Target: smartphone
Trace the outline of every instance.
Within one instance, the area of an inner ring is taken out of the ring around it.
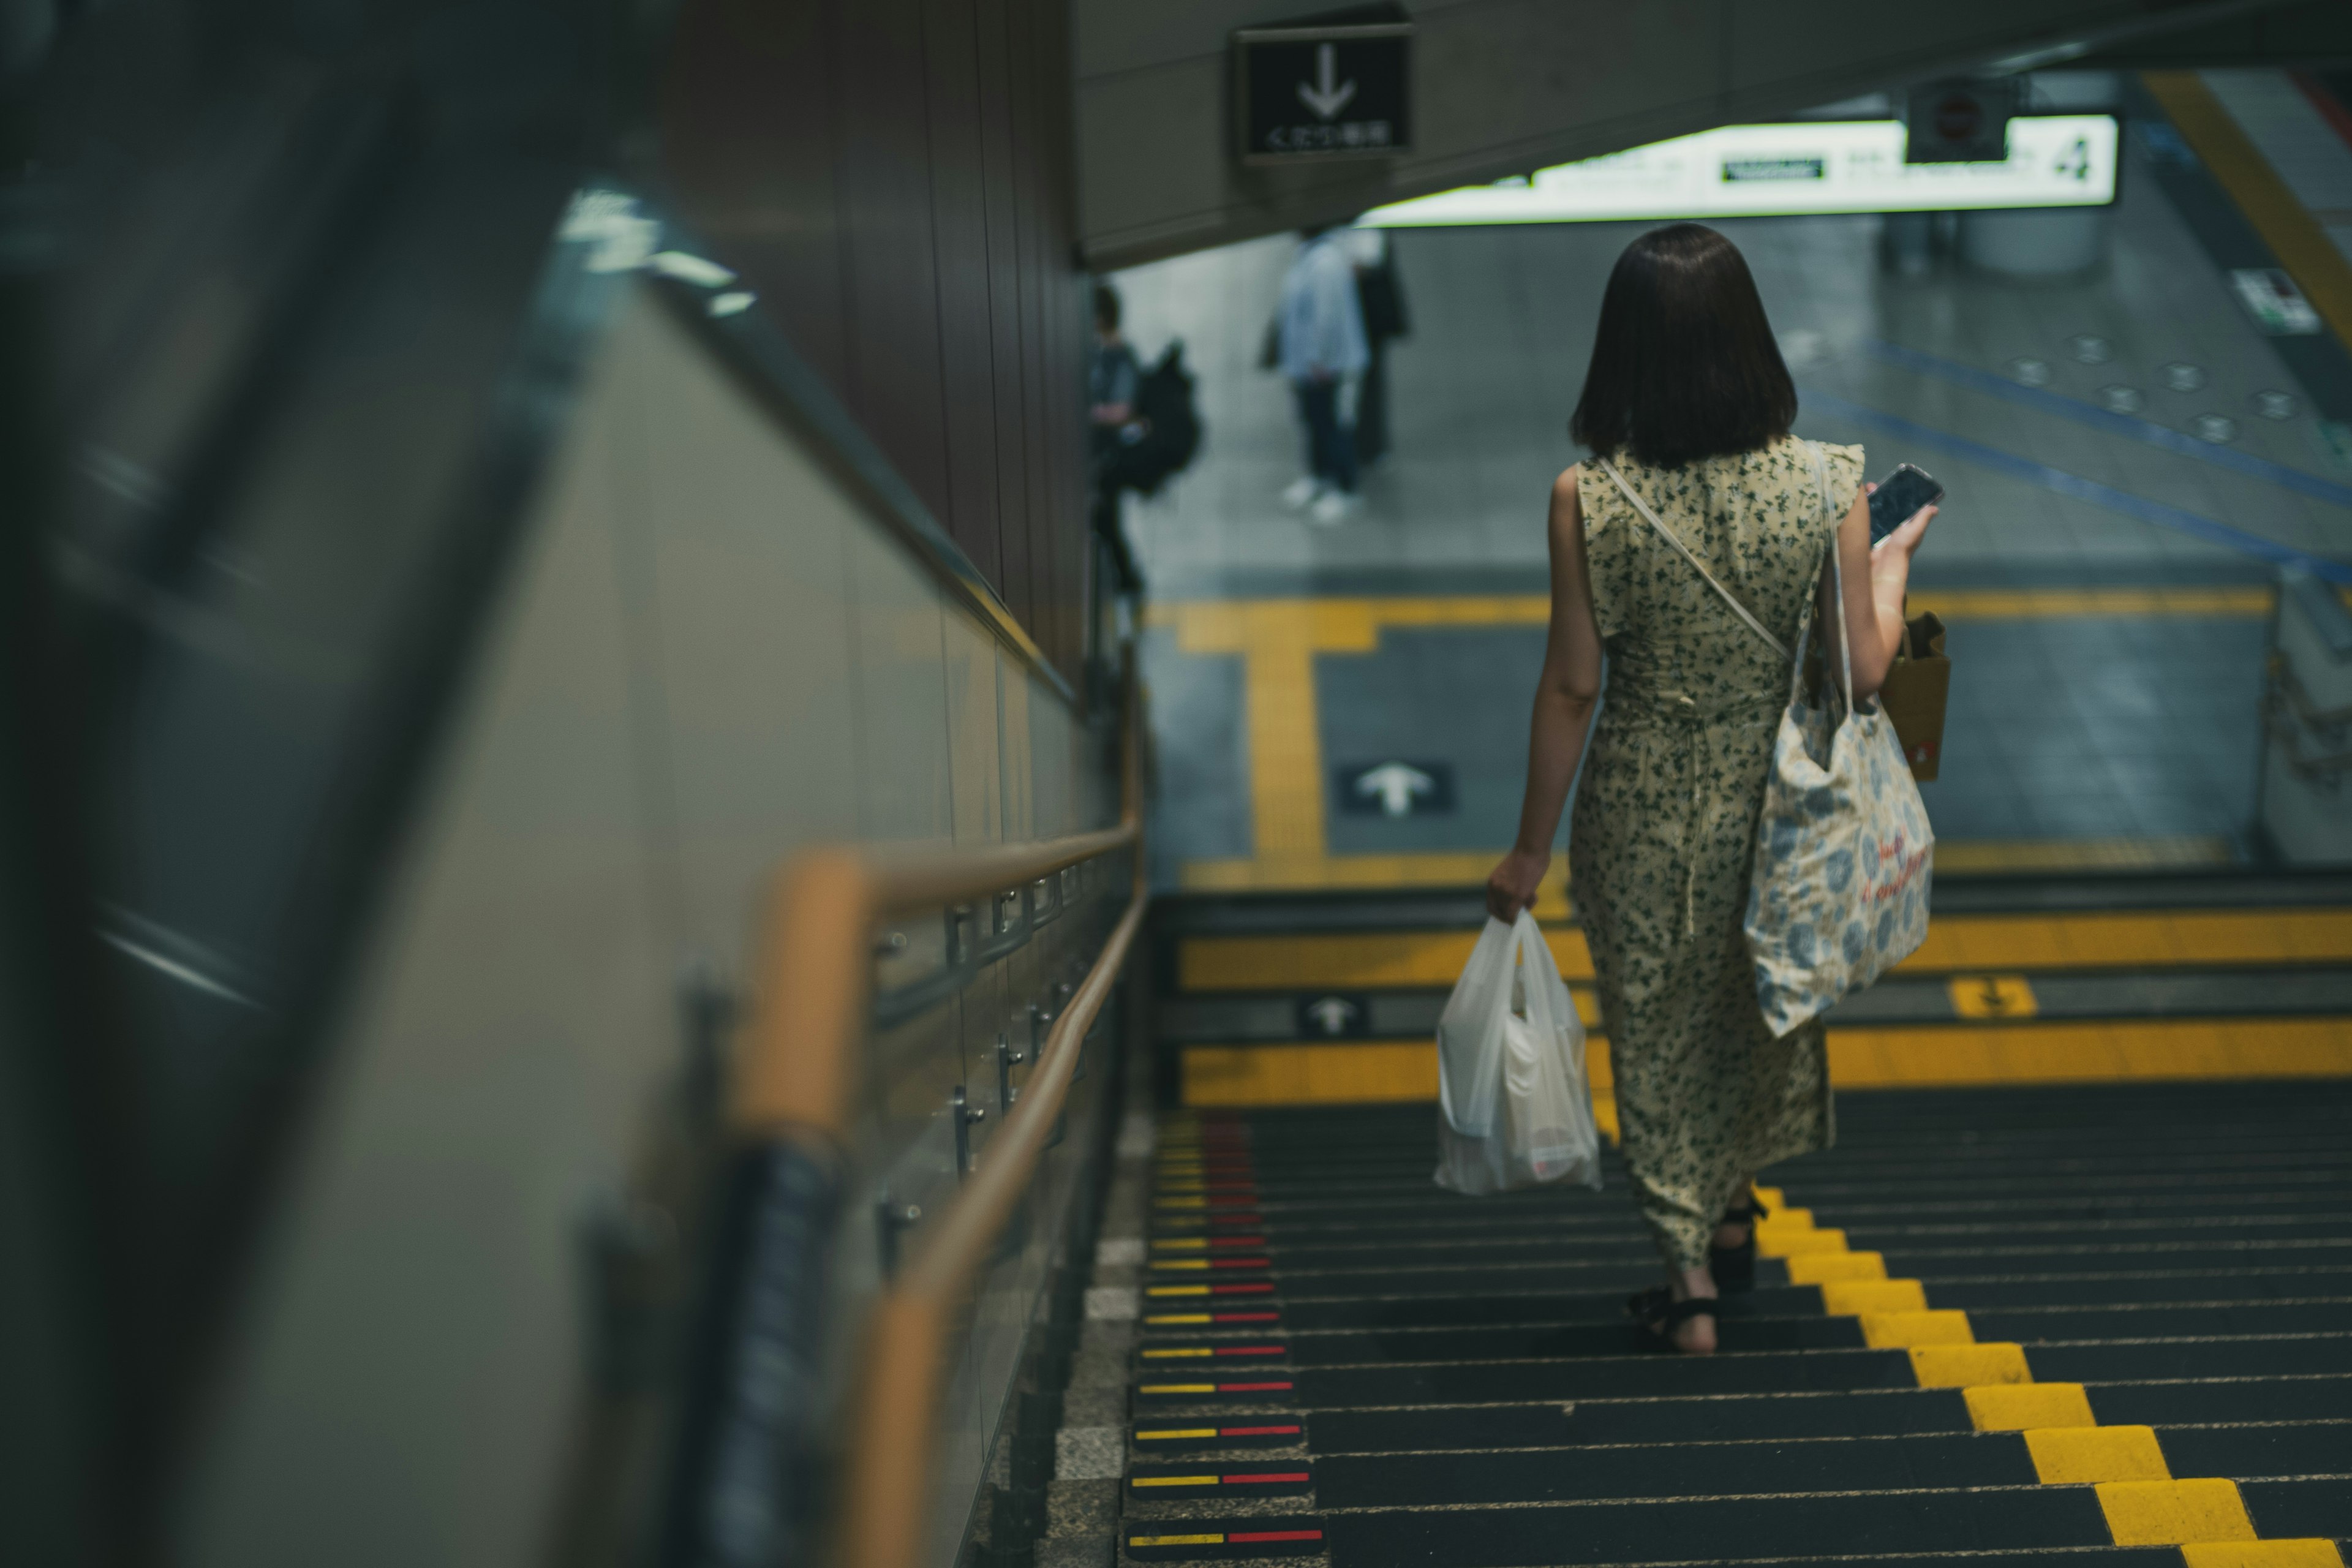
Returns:
[[[1874,547],[1923,508],[1938,503],[1945,494],[1944,488],[1922,469],[1907,463],[1900,465],[1869,497],[1870,539]]]

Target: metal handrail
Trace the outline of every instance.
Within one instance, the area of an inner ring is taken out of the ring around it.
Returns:
[[[1116,827],[1027,845],[929,857],[896,857],[847,848],[821,848],[802,854],[776,879],[761,952],[761,1006],[745,1038],[730,1109],[734,1130],[749,1143],[817,1137],[838,1149],[850,1139],[856,1062],[873,1007],[873,930],[892,914],[977,902],[1121,848],[1134,851],[1133,894],[1087,973],[1055,1019],[1023,1092],[971,1175],[884,1290],[871,1314],[851,1395],[852,1415],[832,1555],[845,1568],[914,1568],[928,1521],[933,1436],[943,1378],[945,1336],[1020,1201],[1064,1107],[1085,1040],[1124,965],[1149,904],[1150,884],[1139,825],[1139,719],[1131,676],[1126,689],[1121,820]]]

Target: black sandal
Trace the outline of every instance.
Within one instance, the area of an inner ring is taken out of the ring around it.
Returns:
[[[1746,1239],[1736,1247],[1709,1247],[1709,1269],[1719,1291],[1744,1291],[1753,1288],[1756,1258],[1756,1223],[1769,1212],[1751,1191],[1740,1207],[1727,1210],[1718,1225],[1743,1224],[1748,1228]]]
[[[1703,1316],[1717,1319],[1718,1301],[1708,1297],[1674,1300],[1670,1289],[1661,1286],[1632,1295],[1627,1301],[1628,1313],[1636,1320],[1647,1348],[1683,1354],[1673,1340],[1674,1330],[1695,1317]]]

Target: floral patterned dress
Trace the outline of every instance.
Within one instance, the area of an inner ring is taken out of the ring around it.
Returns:
[[[1748,1177],[1769,1163],[1830,1145],[1834,1133],[1823,1030],[1818,1019],[1777,1040],[1762,1020],[1742,931],[1754,841],[1777,725],[1789,698],[1790,670],[1639,514],[1595,461],[1578,470],[1593,607],[1609,658],[1605,692],[1574,805],[1570,839],[1571,890],[1590,942],[1611,1053],[1622,1147],[1642,1213],[1670,1266],[1689,1269],[1705,1264],[1711,1233]],[[1832,504],[1828,516],[1805,444],[1786,437],[1755,451],[1654,469],[1620,454],[1617,470],[1670,529],[1766,626],[1793,646],[1832,532],[1862,485],[1862,447],[1822,446]]]

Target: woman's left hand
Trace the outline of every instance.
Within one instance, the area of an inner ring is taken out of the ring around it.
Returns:
[[[1498,864],[1486,881],[1486,905],[1491,917],[1507,923],[1515,921],[1519,912],[1533,906],[1542,879],[1549,870],[1551,856],[1549,850],[1536,856],[1515,848]]]

